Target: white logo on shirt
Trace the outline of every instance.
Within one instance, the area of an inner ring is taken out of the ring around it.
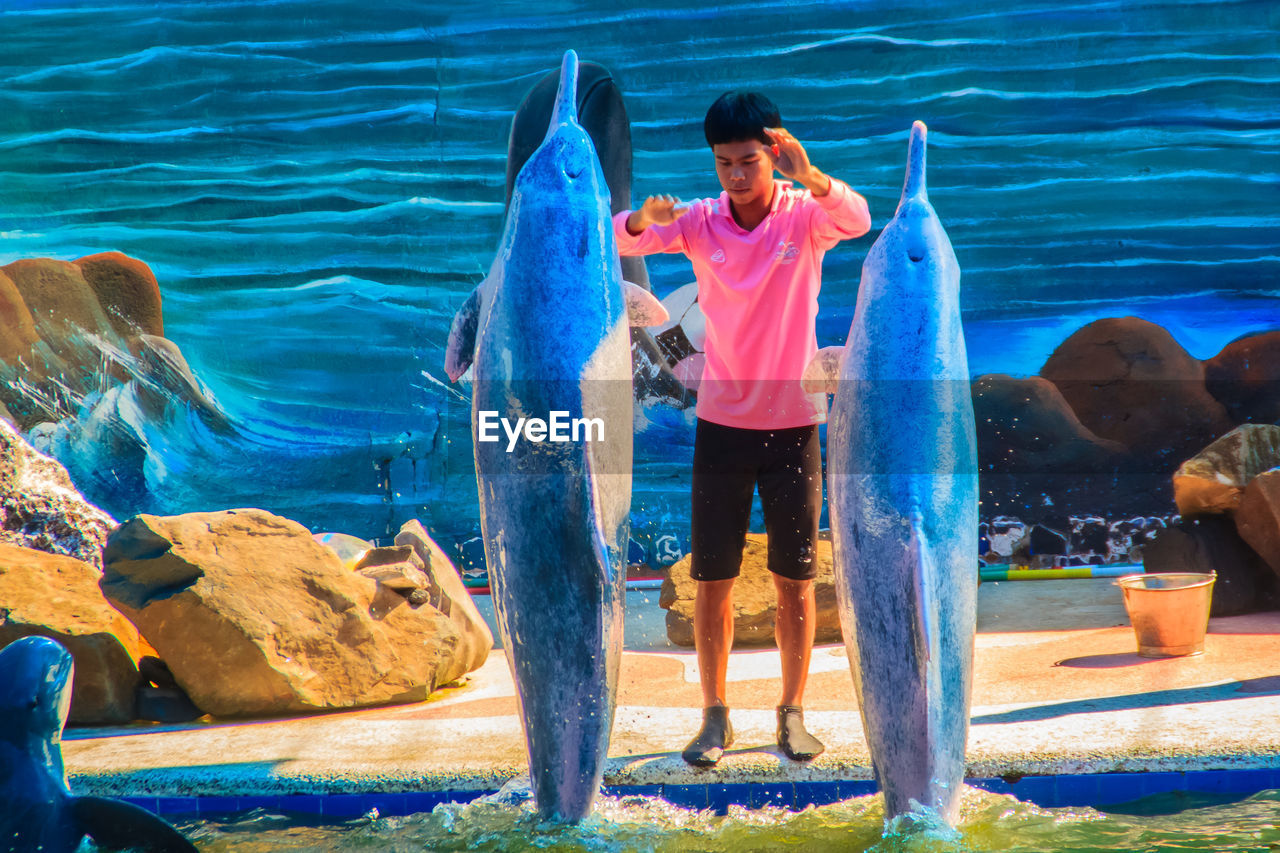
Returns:
[[[778,250],[774,258],[782,264],[792,264],[798,256],[799,250],[792,241],[780,241],[778,245]]]
[[[710,260],[715,263],[724,263],[726,259],[723,249],[719,249],[711,255]]]

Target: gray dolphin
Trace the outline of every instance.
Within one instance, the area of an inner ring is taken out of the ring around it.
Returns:
[[[542,142],[515,179],[504,235],[489,274],[479,290],[476,318],[472,421],[482,529],[498,621],[513,674],[525,732],[535,803],[542,818],[572,823],[588,815],[601,782],[613,718],[621,651],[630,501],[633,412],[627,302],[650,323],[666,318],[660,303],[638,287],[624,288],[611,225],[608,192],[591,140],[576,117],[577,56],[572,50],[564,55],[556,107]],[[559,412],[565,440],[556,440],[550,425]],[[521,431],[520,424],[541,421],[542,428]],[[465,333],[463,323],[455,319],[454,338]]]
[[[929,202],[925,184],[925,124],[916,121],[911,132],[906,179],[897,212],[867,254],[847,346],[822,351],[805,374],[810,380],[838,374],[827,440],[829,512],[832,526],[838,607],[876,778],[885,797],[887,819],[922,808],[954,823],[965,766],[976,615],[978,500],[975,428],[959,302],[959,267],[946,233]]]
[[[622,95],[611,73],[603,65],[580,61],[576,103],[578,120],[592,140],[611,198],[610,213],[616,213],[631,206],[632,152],[630,125]],[[546,73],[528,92],[513,116],[509,137],[506,178],[506,200],[509,209],[517,177],[529,157],[543,142],[549,122],[556,108],[560,79],[559,68]],[[677,378],[653,335],[643,327],[633,325],[631,332],[634,390],[637,399],[659,399],[680,407],[692,406],[693,396]],[[643,256],[621,257],[621,271],[624,280],[651,291],[647,269]],[[474,294],[459,315],[465,324],[470,322],[472,339],[479,308],[479,294]],[[453,357],[469,361],[470,352]],[[473,339],[464,346],[474,347]]]
[[[45,853],[68,853],[77,849],[86,834],[100,847],[181,853],[191,853],[197,849],[168,824],[141,808],[110,799],[72,796],[66,782],[60,742],[71,700],[72,657],[58,642],[42,637],[26,637],[10,644],[0,651],[0,851],[11,853],[38,851]]]

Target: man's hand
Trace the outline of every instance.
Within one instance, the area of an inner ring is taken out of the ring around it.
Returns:
[[[688,206],[680,203],[679,199],[669,195],[656,195],[647,197],[641,208],[632,212],[625,223],[629,233],[636,235],[651,225],[664,225],[672,223],[688,212]]]
[[[807,153],[801,143],[784,128],[765,128],[765,133],[773,142],[774,167],[785,177],[806,187],[816,196],[826,195],[830,190],[830,178],[810,163]]]

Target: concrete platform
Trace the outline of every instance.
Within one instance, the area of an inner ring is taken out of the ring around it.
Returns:
[[[982,778],[1044,775],[1280,768],[1280,613],[1215,619],[1201,656],[1154,660],[1139,657],[1118,590],[1107,579],[989,583],[981,586],[971,734],[968,745],[969,776]],[[426,703],[269,721],[68,730],[63,750],[74,791],[137,797],[236,797],[382,792],[491,791],[526,770],[523,738],[505,656],[499,650],[462,685],[437,692]],[[700,723],[697,663],[691,650],[626,651],[606,783],[617,787],[868,780],[872,775],[844,648],[834,645],[815,648],[805,705],[808,727],[827,744],[827,752],[809,765],[790,762],[773,746],[779,670],[777,650],[735,652],[729,668],[729,697],[738,742],[715,769],[691,769],[678,755]]]

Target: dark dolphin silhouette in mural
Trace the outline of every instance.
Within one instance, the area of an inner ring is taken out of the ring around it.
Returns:
[[[70,704],[73,663],[70,653],[55,641],[41,637],[25,637],[0,650],[0,850],[13,853],[39,850],[45,853],[72,853],[88,834],[99,847],[139,849],[156,853],[192,853],[197,849],[171,826],[143,809],[118,801],[95,797],[72,796],[66,782],[60,742]]]
[[[650,293],[623,282],[610,219],[608,190],[590,138],[576,118],[577,54],[565,53],[557,99],[541,143],[515,178],[506,225],[495,260],[476,297],[472,424],[483,536],[498,621],[515,682],[526,739],[534,799],[542,818],[573,823],[589,814],[601,782],[613,718],[621,650],[631,485],[633,399],[627,303],[648,322],[663,322],[667,313]],[[456,318],[449,346],[451,376],[461,366],[459,339],[467,334],[468,320]],[[521,419],[543,421],[542,430],[520,432]],[[561,413],[564,441],[553,436],[555,413]]]
[[[964,773],[976,614],[978,502],[975,428],[959,303],[959,268],[947,235],[928,200],[925,183],[925,125],[916,121],[911,132],[906,180],[897,212],[867,254],[847,346],[820,351],[806,377],[838,377],[827,438],[828,488],[839,611],[876,778],[885,796],[887,819],[922,807],[954,823]]]
[[[611,214],[631,207],[632,151],[629,121],[621,93],[609,71],[597,63],[580,62],[576,105],[579,123],[591,137],[611,198]],[[542,144],[555,107],[561,72],[557,69],[547,73],[528,92],[513,117],[509,138],[506,178],[506,202],[509,210],[518,174],[533,152]],[[630,332],[635,396],[639,400],[658,399],[683,408],[693,404],[693,396],[673,373],[668,360],[650,332],[635,325]],[[645,260],[637,256],[620,258],[623,279],[651,291]],[[479,297],[474,293],[459,316],[474,326]]]

